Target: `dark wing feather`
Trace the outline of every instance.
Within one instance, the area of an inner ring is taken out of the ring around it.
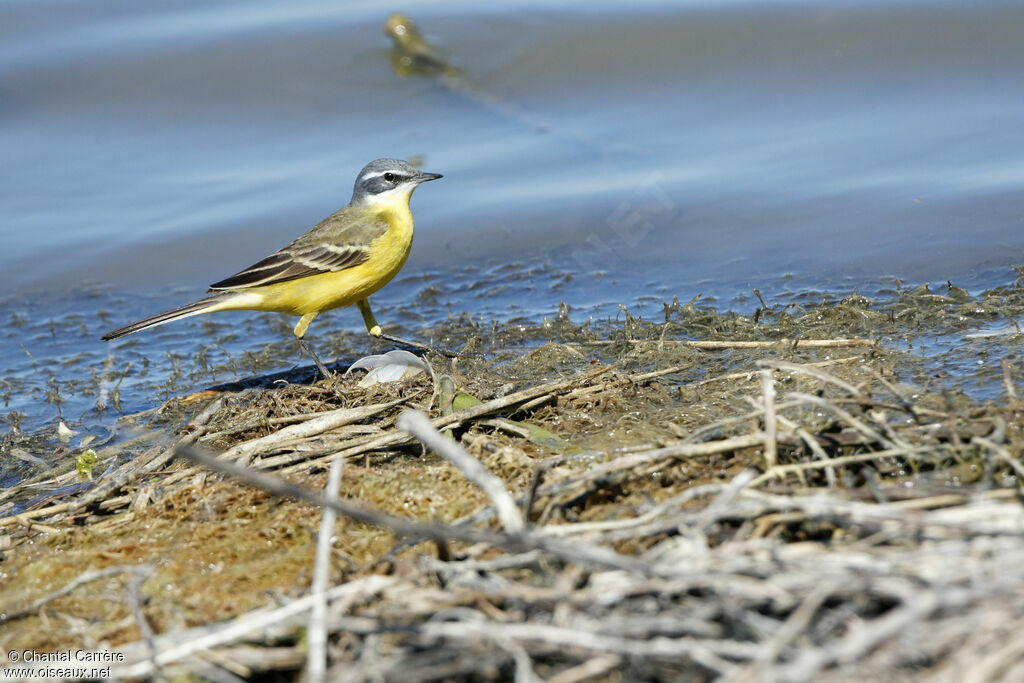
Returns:
[[[302,244],[296,242],[278,251],[250,267],[226,279],[211,285],[210,290],[233,289],[268,285],[328,272],[335,272],[356,266],[366,261],[369,256],[365,246],[326,244]]]

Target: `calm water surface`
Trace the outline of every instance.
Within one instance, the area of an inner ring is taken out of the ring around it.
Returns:
[[[400,278],[374,297],[381,321],[401,322],[410,331],[452,311],[497,320],[551,316],[564,299],[578,322],[623,303],[656,318],[662,299],[712,296],[724,307],[745,308],[755,286],[769,297],[808,290],[865,291],[885,277],[953,283],[974,290],[1013,281],[1010,265],[1024,262],[1024,40],[1024,4],[1017,2],[728,2],[562,3],[557,11],[540,2],[403,4],[435,44],[442,47],[483,95],[470,97],[429,79],[395,74],[382,24],[394,5],[372,2],[52,2],[13,0],[0,7],[0,240],[0,386],[7,411],[20,411],[23,429],[54,423],[61,414],[76,430],[101,429],[119,413],[154,406],[169,375],[180,392],[210,383],[191,366],[198,349],[217,341],[210,362],[222,363],[281,340],[280,369],[306,362],[288,344],[289,323],[276,316],[241,313],[181,322],[110,345],[99,334],[144,315],[197,299],[208,285],[260,259],[348,201],[355,172],[378,156],[414,157],[446,177],[416,192],[417,240]],[[330,354],[332,334],[363,329],[356,311],[340,309],[317,320],[309,337]],[[396,313],[432,284],[441,296],[421,298],[419,315]]]

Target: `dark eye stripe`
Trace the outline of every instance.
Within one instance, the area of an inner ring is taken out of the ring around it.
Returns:
[[[364,182],[370,182],[383,179],[389,182],[404,182],[414,177],[415,176],[401,173],[388,171],[383,173],[377,173],[360,178]]]
[[[377,194],[394,189],[401,184],[404,179],[400,177],[390,182],[382,176],[377,176],[366,180],[360,185],[367,194]]]

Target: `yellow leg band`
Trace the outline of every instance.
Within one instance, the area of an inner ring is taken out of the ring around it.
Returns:
[[[363,318],[367,330],[369,334],[375,337],[380,337],[382,334],[382,329],[375,319],[369,304],[368,299],[363,299],[356,304]]]
[[[309,326],[313,321],[317,317],[318,313],[311,313],[302,317],[296,325],[293,331],[296,337],[301,340],[304,336]]]

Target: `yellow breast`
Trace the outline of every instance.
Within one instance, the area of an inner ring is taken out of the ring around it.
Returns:
[[[359,265],[336,272],[325,273],[265,286],[246,289],[244,300],[237,300],[237,308],[288,313],[300,316],[355,304],[379,290],[398,273],[408,258],[414,233],[413,219],[407,203],[402,207],[381,207],[378,214],[387,221],[388,230],[368,245],[369,258]]]

